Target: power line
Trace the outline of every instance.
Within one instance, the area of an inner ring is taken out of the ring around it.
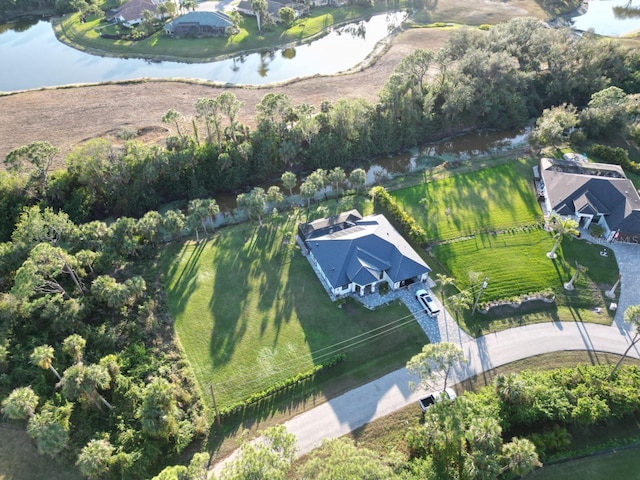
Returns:
[[[386,324],[350,338],[319,349],[313,352],[274,364],[275,370],[268,376],[275,376],[281,374],[285,371],[292,365],[308,360],[311,355],[315,361],[320,362],[329,358],[341,352],[345,352],[374,340],[382,336],[391,334],[393,331],[411,324],[414,320],[413,315],[407,315]],[[223,382],[216,383],[216,387],[224,387],[237,384],[239,382],[244,382],[250,385],[265,381],[252,374],[243,373],[240,375],[235,375],[233,378]],[[365,338],[360,338],[366,335],[370,335]],[[325,353],[318,353],[325,351]],[[348,342],[349,344],[343,345]]]

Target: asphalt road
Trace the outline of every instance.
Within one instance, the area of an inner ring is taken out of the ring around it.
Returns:
[[[575,350],[587,351],[597,358],[599,352],[623,354],[629,345],[635,332],[622,319],[624,311],[629,305],[640,303],[640,246],[625,244],[607,244],[615,253],[622,277],[618,311],[611,326],[578,322],[558,322],[529,325],[490,334],[474,339],[468,336],[449,331],[448,340],[456,343],[463,349],[467,362],[457,367],[450,378],[449,386],[496,367],[529,357],[558,351]],[[412,392],[408,383],[418,380],[402,368],[348,392],[295,417],[284,424],[297,438],[298,455],[303,455],[318,447],[323,440],[340,437],[368,423],[416,402],[426,391]],[[234,458],[236,452],[214,465],[213,472],[219,473],[225,463]],[[640,358],[640,349],[636,346],[629,351],[629,357]],[[437,323],[442,324],[444,312],[440,313]]]

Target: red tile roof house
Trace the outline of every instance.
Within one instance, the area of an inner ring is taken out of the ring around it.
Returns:
[[[636,243],[640,243],[640,197],[632,182],[626,176],[620,166],[593,162],[587,163],[546,158],[540,160],[540,193],[543,197],[547,213],[555,212],[564,217],[570,217],[578,221],[581,227],[587,228],[592,224],[598,224],[604,231],[604,238],[608,241],[616,240]]]
[[[167,0],[131,0],[118,8],[110,12],[107,17],[111,22],[121,24],[127,27],[132,27],[139,24],[143,21],[143,12],[147,10],[155,13],[158,19],[162,19],[163,15],[157,13],[157,7]]]
[[[383,215],[374,215],[363,217],[356,209],[331,217],[325,218],[298,225],[298,238],[308,252],[308,256],[322,282],[334,298],[355,294],[363,295],[376,292],[380,285],[386,283],[393,290],[418,282],[426,281],[431,270],[418,254],[394,228]]]

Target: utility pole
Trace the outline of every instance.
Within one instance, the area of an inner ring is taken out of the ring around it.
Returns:
[[[473,316],[475,312],[480,298],[483,291],[487,288],[488,284],[488,277],[486,276],[485,275],[482,285],[481,285],[477,296],[472,310],[472,316]]]
[[[219,413],[215,396],[213,386],[214,385],[210,384],[210,392],[212,397],[216,419],[216,423],[220,426],[221,426],[221,421]]]

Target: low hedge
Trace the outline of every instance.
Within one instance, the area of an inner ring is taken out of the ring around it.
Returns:
[[[329,369],[343,362],[346,358],[345,354],[340,354],[333,357],[326,362],[320,364],[298,374],[276,383],[264,390],[252,394],[243,401],[238,402],[223,408],[219,412],[220,417],[229,417],[243,410],[250,405],[255,404],[271,396],[281,392],[291,387],[313,379],[316,375]]]
[[[628,152],[624,149],[620,147],[613,147],[597,144],[590,148],[590,153],[605,162],[615,164],[620,166],[627,170],[640,175],[640,163],[636,162],[630,160]]]
[[[415,242],[424,246],[427,242],[427,235],[423,228],[409,215],[404,211],[394,198],[390,196],[386,189],[380,186],[370,189],[370,194],[373,200],[389,212],[405,231],[410,238]]]

